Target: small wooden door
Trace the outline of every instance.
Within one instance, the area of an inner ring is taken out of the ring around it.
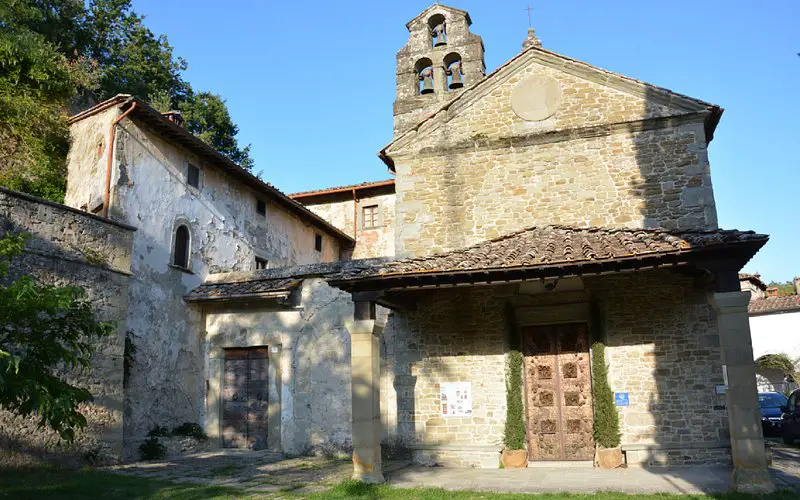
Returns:
[[[537,461],[560,460],[592,460],[594,455],[593,426],[593,408],[592,403],[588,331],[586,323],[563,324],[523,327],[523,347],[526,393],[528,447],[530,460]]]
[[[223,427],[223,447],[234,448],[264,449],[267,445],[268,397],[268,375],[269,369],[268,348],[226,349],[224,362],[222,415]]]

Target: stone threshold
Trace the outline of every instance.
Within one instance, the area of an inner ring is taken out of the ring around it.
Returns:
[[[592,460],[562,460],[557,461],[528,461],[528,468],[593,468],[594,465]]]

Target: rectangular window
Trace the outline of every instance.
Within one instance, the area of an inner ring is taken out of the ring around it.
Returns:
[[[318,233],[315,233],[315,249],[318,253],[322,251],[322,235]]]
[[[362,229],[367,229],[374,228],[378,227],[379,223],[378,212],[378,205],[370,205],[362,208]]]
[[[255,269],[258,270],[262,270],[267,269],[268,263],[267,259],[259,258],[261,257],[256,256],[255,259]]]
[[[196,188],[199,188],[200,171],[198,167],[190,163],[189,162],[187,173],[187,184]]]
[[[256,210],[257,214],[262,216],[266,216],[266,202],[260,199],[256,199]]]

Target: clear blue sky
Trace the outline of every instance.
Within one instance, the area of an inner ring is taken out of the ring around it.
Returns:
[[[596,1],[456,0],[444,3],[471,12],[472,31],[483,36],[488,72],[519,52],[527,29],[526,3],[533,4],[533,25],[545,48],[604,68],[721,105],[725,111],[710,148],[712,175],[721,228],[753,229],[771,235],[771,240],[744,270],[761,273],[765,280],[786,280],[800,273],[800,223],[800,162],[798,158],[800,95],[800,2],[793,0],[755,2],[751,0]],[[136,9],[154,32],[166,34],[176,53],[190,62],[186,77],[196,89],[218,92],[226,99],[243,144],[252,143],[256,167],[268,181],[287,192],[389,178],[386,168],[375,155],[392,137],[392,106],[395,96],[395,53],[407,42],[406,22],[430,5],[431,1],[281,1],[133,0]]]

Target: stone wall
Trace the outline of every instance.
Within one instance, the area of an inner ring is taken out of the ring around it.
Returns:
[[[28,275],[42,283],[83,287],[93,304],[99,319],[117,325],[114,333],[97,346],[91,372],[76,372],[71,375],[72,380],[90,391],[95,398],[94,403],[83,409],[89,421],[86,430],[78,433],[73,445],[60,443],[56,433],[37,428],[37,418],[22,418],[5,411],[0,412],[0,465],[22,465],[47,460],[70,463],[90,461],[96,463],[117,462],[123,455],[123,359],[132,238],[135,228],[112,222],[61,205],[0,188],[0,237],[8,231],[30,233],[25,253],[12,263],[11,276]]]
[[[719,339],[714,312],[704,291],[693,288],[692,279],[666,271],[587,279],[586,284],[595,299],[604,305],[610,387],[616,392],[629,392],[630,406],[619,408],[623,445],[629,445],[628,462],[646,465],[705,465],[730,462],[728,425],[724,396],[716,394],[715,387],[724,383]]]
[[[446,110],[397,140],[386,150],[396,166],[397,210],[396,254],[401,255],[423,255],[458,248],[534,225],[551,224],[617,227],[661,227],[671,229],[716,228],[716,212],[710,178],[704,120],[708,113],[667,106],[658,92],[645,89],[638,96],[589,79],[593,72],[584,69],[584,76],[573,75],[576,64],[556,68],[544,63],[536,50],[529,52],[470,91]],[[533,77],[548,78],[561,92],[560,100],[549,117],[538,121],[522,119],[512,108],[511,99],[517,86]]]
[[[305,206],[347,234],[352,235],[354,226],[353,219],[357,216],[355,237],[356,243],[352,256],[353,259],[394,256],[395,204],[395,193],[388,193],[371,196],[364,196],[355,203],[352,198],[348,199],[316,203],[309,203]],[[379,213],[379,225],[375,228],[363,228],[363,207],[377,204]],[[357,206],[354,212],[354,202]]]
[[[610,386],[616,392],[628,392],[631,406],[619,408],[623,444],[630,465],[690,465],[729,464],[730,448],[724,397],[715,393],[715,386],[723,383],[721,357],[714,313],[708,303],[706,293],[693,287],[692,279],[666,271],[589,278],[573,292],[545,293],[543,287],[505,286],[418,292],[415,312],[393,314],[384,333],[382,396],[382,409],[388,448],[408,448],[417,462],[496,468],[505,418],[504,378],[509,341],[508,304],[537,306],[545,312],[561,304],[596,301],[602,312],[596,329],[606,337]],[[441,417],[439,387],[440,382],[472,381],[473,418]]]
[[[220,447],[221,425],[220,399],[222,392],[222,364],[225,348],[263,346],[279,349],[277,356],[278,369],[270,383],[270,397],[279,399],[277,415],[270,412],[269,430],[277,430],[279,438],[269,437],[270,448],[290,454],[300,454],[310,452],[340,454],[352,450],[351,425],[350,353],[350,337],[343,323],[353,318],[353,304],[348,294],[329,286],[318,277],[304,281],[295,307],[286,308],[264,302],[235,304],[220,306],[205,306],[206,336],[203,343],[206,356],[205,378],[210,382],[206,402],[206,432]]]
[[[131,260],[130,305],[126,325],[136,349],[130,380],[125,399],[125,453],[127,458],[137,458],[139,445],[154,426],[174,427],[186,422],[203,423],[205,390],[203,337],[204,325],[200,311],[185,304],[183,297],[212,273],[253,270],[256,256],[267,260],[269,268],[338,260],[340,256],[339,240],[273,202],[253,187],[246,186],[197,156],[164,140],[135,120],[127,118],[118,127],[113,171],[110,215],[112,219],[131,223],[139,228],[134,237]],[[101,193],[105,176],[103,144],[96,147],[116,114],[116,107],[77,122],[71,126],[72,141],[66,204],[81,207]],[[190,231],[190,254],[188,271],[171,265],[175,230],[183,223]],[[201,169],[199,189],[186,183],[189,162]],[[256,201],[260,198],[266,202],[266,215],[258,214]],[[323,235],[322,251],[315,250],[315,233]]]

